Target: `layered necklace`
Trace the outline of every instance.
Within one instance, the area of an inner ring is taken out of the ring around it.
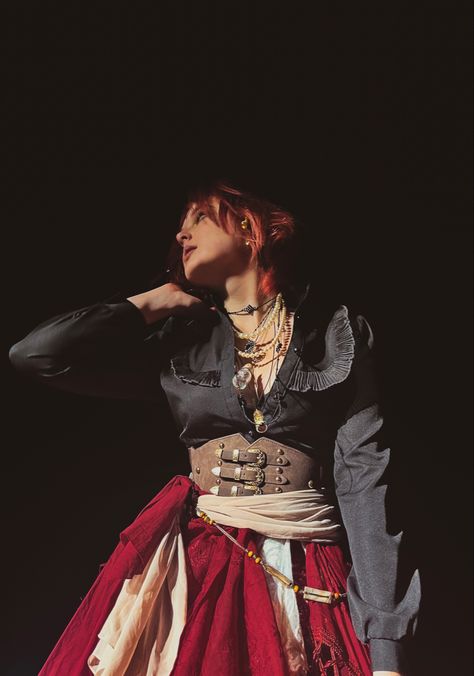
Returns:
[[[271,350],[273,355],[270,361],[278,361],[283,344],[281,340],[282,334],[287,318],[287,310],[281,291],[275,298],[274,302],[258,326],[249,333],[240,331],[232,325],[234,333],[237,337],[247,341],[243,350],[233,346],[238,356],[244,359],[244,363],[239,369],[235,363],[236,372],[233,377],[232,382],[238,393],[240,403],[244,405],[245,401],[242,393],[253,385],[257,400],[252,420],[248,417],[243,406],[243,411],[246,417],[255,427],[259,433],[263,433],[268,429],[268,425],[263,414],[264,403],[270,392],[265,395],[265,387],[262,394],[259,398],[255,383],[255,369]],[[259,307],[249,305],[238,311],[230,312],[226,314],[252,314]],[[275,336],[268,342],[259,342],[259,339],[273,326]],[[268,384],[273,368],[271,368]]]

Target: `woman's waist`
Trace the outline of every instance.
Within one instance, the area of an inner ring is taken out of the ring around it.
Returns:
[[[326,468],[321,462],[297,449],[267,437],[262,437],[252,442],[247,441],[240,432],[212,439],[197,448],[190,446],[188,451],[191,468],[191,477],[201,489],[215,495],[226,497],[278,494],[291,491],[310,489],[326,490],[325,477]]]

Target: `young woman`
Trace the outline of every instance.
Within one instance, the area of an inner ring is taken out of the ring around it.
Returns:
[[[174,476],[120,535],[119,541],[40,671],[40,676],[121,676],[258,675],[315,674],[349,676],[406,674],[406,644],[416,627],[420,601],[419,570],[403,585],[398,565],[403,533],[387,533],[385,506],[387,486],[384,476],[390,457],[375,383],[373,330],[364,315],[343,304],[333,305],[323,291],[297,274],[298,225],[292,215],[276,205],[220,180],[208,189],[194,192],[186,203],[169,259],[173,261],[169,281],[144,293],[84,307],[44,321],[10,349],[10,361],[18,371],[57,388],[87,395],[156,401],[164,390],[182,441],[188,447],[191,474]]]

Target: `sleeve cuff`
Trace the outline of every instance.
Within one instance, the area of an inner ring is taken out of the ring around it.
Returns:
[[[126,298],[116,302],[112,304],[117,306],[117,310],[120,314],[124,314],[137,315],[137,322],[140,323],[140,320],[143,326],[148,326],[146,322],[145,317],[141,310],[133,303]]]
[[[148,327],[145,317],[141,310],[133,303],[126,299],[118,300],[112,303],[102,303],[107,306],[112,310],[115,317],[119,321],[124,322],[124,329],[136,327],[137,330],[142,331]]]
[[[373,638],[369,640],[372,671],[393,671],[405,674],[408,667],[407,660],[406,649],[402,640],[397,640]]]

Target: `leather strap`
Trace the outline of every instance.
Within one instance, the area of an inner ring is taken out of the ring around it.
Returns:
[[[266,437],[261,437],[253,442],[248,442],[242,434],[235,433],[210,440],[197,448],[189,446],[188,451],[193,480],[203,490],[222,496],[231,496],[275,493],[312,488],[323,488],[323,466],[314,459],[299,450]]]

